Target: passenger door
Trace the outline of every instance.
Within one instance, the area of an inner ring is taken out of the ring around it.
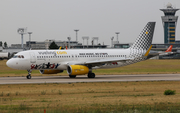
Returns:
[[[36,63],[36,59],[35,54],[36,53],[30,52],[30,62],[32,63]]]

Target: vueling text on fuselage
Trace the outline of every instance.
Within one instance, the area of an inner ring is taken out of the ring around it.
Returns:
[[[59,54],[57,55],[62,54],[67,54],[67,52],[65,51],[47,51],[43,52],[37,52],[41,55],[50,55],[50,54],[54,55]]]

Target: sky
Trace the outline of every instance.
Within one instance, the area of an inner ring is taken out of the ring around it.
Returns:
[[[150,21],[155,21],[156,25],[154,34],[153,43],[164,43],[163,25],[161,18],[164,14],[160,9],[167,8],[165,7],[169,2],[174,6],[172,7],[180,8],[180,0],[0,0],[0,41],[7,42],[8,46],[12,44],[21,44],[21,36],[17,32],[17,28],[27,28],[27,32],[33,32],[31,36],[32,41],[44,41],[48,39],[67,41],[67,37],[71,37],[72,42],[76,40],[76,34],[74,29],[79,29],[78,36],[78,42],[83,43],[82,36],[89,36],[89,44],[91,43],[92,37],[99,37],[99,43],[107,45],[111,45],[111,41],[110,38],[114,36],[114,41],[117,40],[115,32],[120,32],[119,37],[119,43],[133,43],[146,24]],[[176,34],[176,40],[180,40],[180,19],[177,23]],[[25,34],[24,37],[24,43],[29,40],[29,35]],[[180,11],[176,11],[176,16],[180,16]]]

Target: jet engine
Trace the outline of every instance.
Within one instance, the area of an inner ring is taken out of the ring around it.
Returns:
[[[41,74],[55,74],[63,72],[63,70],[39,70]]]
[[[89,68],[87,66],[79,65],[70,65],[67,67],[67,71],[69,75],[83,75],[89,73]]]

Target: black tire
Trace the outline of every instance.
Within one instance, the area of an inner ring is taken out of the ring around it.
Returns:
[[[88,78],[91,78],[91,73],[88,73],[87,77],[88,75]]]
[[[95,74],[93,73],[88,73],[88,78],[95,78]]]
[[[27,75],[27,77],[26,75],[27,79],[31,79],[31,75]]]
[[[76,75],[69,75],[70,78],[76,78]]]

